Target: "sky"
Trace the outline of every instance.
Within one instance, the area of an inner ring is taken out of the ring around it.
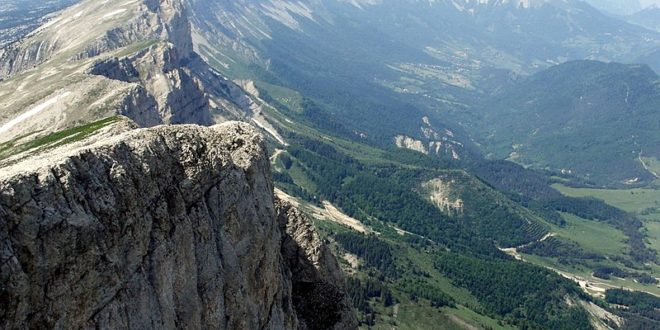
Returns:
[[[660,0],[642,0],[640,1],[643,6],[643,7],[647,7],[653,4],[660,6]]]
[[[649,6],[654,5],[660,6],[660,0],[585,0],[595,7],[616,14],[631,14]]]

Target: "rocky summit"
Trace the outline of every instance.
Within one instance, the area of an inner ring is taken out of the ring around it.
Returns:
[[[37,328],[72,329],[84,328],[127,329],[219,328],[226,329],[357,329],[357,322],[344,291],[342,276],[337,262],[305,216],[290,205],[274,198],[264,138],[248,124],[230,122],[212,127],[185,125],[132,130],[97,140],[88,139],[19,160],[0,169],[0,302],[0,327],[4,329]]]

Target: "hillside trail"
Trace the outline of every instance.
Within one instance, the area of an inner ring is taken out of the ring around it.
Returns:
[[[642,156],[642,152],[640,152],[638,158],[640,162],[646,171],[653,175],[656,179],[660,179],[660,175],[659,175],[648,167],[648,165],[643,161]]]
[[[557,235],[557,233],[554,233],[550,232],[545,235],[541,238],[535,241],[532,241],[522,245],[516,247],[506,248],[498,248],[502,251],[508,254],[518,260],[525,261],[522,257],[518,252],[519,250],[529,246],[532,244],[545,241],[546,240]]]

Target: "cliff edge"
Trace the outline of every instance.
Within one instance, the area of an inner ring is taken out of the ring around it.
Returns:
[[[132,130],[86,146],[84,141],[32,156],[0,170],[0,328],[120,328],[323,329],[357,329],[357,321],[346,299],[336,261],[304,215],[286,203],[274,200],[268,159],[263,137],[248,124],[232,122],[211,127],[184,125]]]

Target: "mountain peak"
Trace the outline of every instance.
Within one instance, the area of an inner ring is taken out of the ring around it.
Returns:
[[[557,2],[566,3],[566,0],[444,0],[451,4],[458,9],[461,10],[478,7],[503,7],[507,6],[509,7],[526,9],[531,8],[535,8],[540,7],[546,4],[551,3]],[[433,0],[429,0],[429,3],[435,3],[439,1]]]

